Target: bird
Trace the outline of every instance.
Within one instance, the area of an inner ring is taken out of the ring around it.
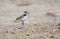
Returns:
[[[24,25],[24,21],[27,20],[29,12],[25,11],[24,10],[24,14],[16,18],[15,22],[19,20],[23,23],[21,24]]]

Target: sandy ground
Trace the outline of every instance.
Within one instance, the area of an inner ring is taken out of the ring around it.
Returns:
[[[60,23],[60,2],[59,4],[60,1],[59,0],[55,1],[47,1],[49,0],[43,1],[41,0],[41,2],[37,1],[37,3],[36,0],[35,1],[36,2],[33,1],[30,3],[29,1],[30,5],[25,6],[17,5],[20,3],[17,1],[18,2],[14,1],[16,2],[13,1],[11,2],[7,0],[3,1],[5,0],[0,0],[0,39],[60,39],[60,25],[57,24]],[[14,22],[14,20],[18,17],[24,13],[22,12],[26,10],[30,12],[29,17],[25,22],[25,24],[23,27],[20,22]],[[53,13],[57,15],[56,19],[55,24],[54,23],[54,17],[46,16],[46,13],[49,11],[53,11],[56,13]],[[54,24],[54,26],[52,25]],[[51,3],[52,3],[52,4],[51,5]]]

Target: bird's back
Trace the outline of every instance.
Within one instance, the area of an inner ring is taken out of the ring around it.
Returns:
[[[25,14],[17,18],[15,19],[18,20],[19,20],[25,17],[27,15]]]

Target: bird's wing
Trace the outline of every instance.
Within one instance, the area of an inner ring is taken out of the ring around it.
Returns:
[[[17,18],[15,19],[18,20],[24,17],[23,15]]]

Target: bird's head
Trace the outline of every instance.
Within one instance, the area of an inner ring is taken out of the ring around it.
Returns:
[[[25,14],[29,14],[29,12],[28,11],[24,11]]]

